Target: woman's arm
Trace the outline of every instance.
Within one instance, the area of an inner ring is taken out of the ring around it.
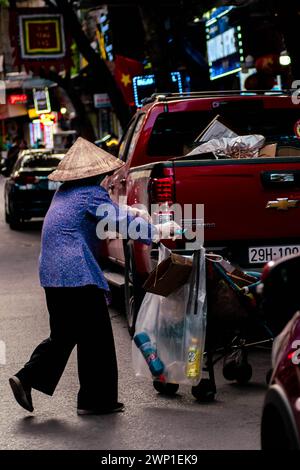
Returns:
[[[124,238],[130,238],[149,245],[157,238],[158,232],[157,228],[138,215],[139,211],[132,209],[128,206],[120,206],[112,201],[107,191],[104,188],[100,187],[92,193],[89,201],[88,210],[89,214],[98,220],[97,229],[97,234],[100,239],[104,239],[107,238],[107,232],[119,234]]]
[[[149,223],[146,219],[151,220],[150,215],[144,211],[124,205],[119,205],[113,202],[109,196],[108,192],[104,188],[100,187],[90,198],[88,212],[98,220],[97,229],[97,234],[100,239],[107,239],[107,232],[121,234],[123,238],[134,240],[150,245],[153,241],[157,242],[161,239],[166,239],[170,238],[174,239],[182,237],[181,227],[176,222],[172,221],[163,224],[155,225]]]

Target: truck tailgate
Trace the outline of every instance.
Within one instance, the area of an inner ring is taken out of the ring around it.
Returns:
[[[271,239],[279,243],[281,239],[300,239],[300,158],[291,158],[232,160],[212,160],[208,161],[194,160],[174,160],[174,170],[176,194],[176,202],[183,204],[191,204],[200,203],[204,204],[205,224],[205,241],[248,240],[262,240]],[[277,199],[289,199],[281,202]]]

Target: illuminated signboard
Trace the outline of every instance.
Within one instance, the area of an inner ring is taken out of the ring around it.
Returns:
[[[230,11],[235,7],[231,6],[232,7],[223,7],[217,8],[205,14],[206,24],[207,53],[208,57],[210,75],[210,79],[212,80],[241,71],[241,64],[244,60],[244,56],[241,30],[241,26],[231,26],[229,18]]]
[[[26,104],[27,102],[27,95],[25,94],[11,94],[13,95],[8,96],[8,103],[13,105],[16,104]]]
[[[156,90],[156,79],[154,73],[149,75],[145,75],[137,76],[133,77],[133,83],[134,99],[136,107],[140,107],[143,105],[142,100],[147,97],[150,97]],[[170,82],[168,92],[182,93],[183,89],[182,85],[182,81],[180,72],[171,72],[170,77]]]
[[[100,50],[100,55],[103,60],[114,61],[113,46],[112,33],[111,29],[109,16],[108,12],[107,7],[103,7],[101,13],[99,17],[98,31],[99,31],[98,39]]]
[[[49,113],[51,112],[51,108],[49,94],[48,88],[43,88],[45,89],[33,89],[33,94],[35,110],[37,114],[42,114]]]
[[[53,122],[49,120],[47,124],[45,123],[43,128],[44,134],[44,142],[45,148],[53,148]]]
[[[101,108],[110,108],[111,106],[111,102],[108,94],[106,93],[98,93],[93,95],[94,101],[94,107],[98,109]]]
[[[65,54],[65,43],[63,19],[62,15],[58,14],[31,14],[29,15],[19,15],[19,22],[20,39],[21,57],[24,59],[31,59],[62,58]]]

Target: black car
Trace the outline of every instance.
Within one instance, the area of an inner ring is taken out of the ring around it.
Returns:
[[[35,217],[44,217],[50,205],[53,196],[60,183],[49,181],[48,176],[57,166],[65,154],[54,154],[46,149],[37,149],[35,150],[25,150],[21,152],[16,162],[10,175],[7,179],[5,185],[5,220],[9,224],[11,229],[20,229],[25,221]]]

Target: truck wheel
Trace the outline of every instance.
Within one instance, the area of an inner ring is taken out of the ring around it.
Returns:
[[[133,248],[133,244],[129,242],[124,245],[125,265],[125,308],[128,330],[132,338],[135,332],[135,325],[137,317],[138,312],[144,296],[144,290],[143,290],[136,271]]]

